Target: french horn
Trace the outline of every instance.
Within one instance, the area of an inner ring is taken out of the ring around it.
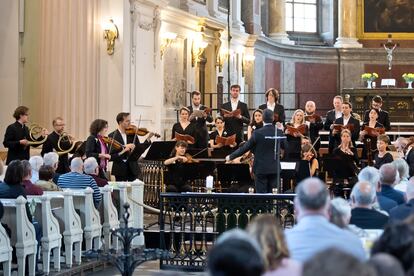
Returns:
[[[42,136],[44,128],[37,124],[32,124],[29,128],[29,136],[32,141],[29,141],[28,140],[27,145],[39,145],[44,143],[47,139],[48,134],[47,136],[46,134],[42,140],[37,140],[38,138]]]
[[[57,143],[58,150],[57,153],[58,155],[62,155],[67,154],[73,151],[77,143],[75,142],[72,136],[65,132],[63,132],[60,136]],[[70,145],[71,146],[67,149],[65,149],[62,147],[62,143],[67,143],[67,141]]]

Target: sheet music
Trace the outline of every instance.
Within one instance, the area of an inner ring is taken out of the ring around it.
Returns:
[[[296,170],[296,162],[280,162],[281,166],[281,169],[284,170]]]

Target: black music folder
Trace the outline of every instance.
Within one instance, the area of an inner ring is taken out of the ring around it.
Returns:
[[[175,146],[176,142],[177,141],[153,141],[144,159],[147,160],[165,160],[171,157],[171,153]]]

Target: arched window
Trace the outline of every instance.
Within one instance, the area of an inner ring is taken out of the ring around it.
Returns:
[[[318,0],[286,0],[286,32],[291,32],[318,33]]]

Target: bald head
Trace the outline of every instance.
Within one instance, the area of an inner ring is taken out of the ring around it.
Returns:
[[[352,190],[351,197],[355,206],[360,207],[371,207],[375,200],[376,192],[375,188],[367,181],[361,181],[357,183],[356,183],[353,188]]]
[[[395,184],[397,176],[397,170],[394,165],[390,164],[385,164],[381,166],[379,170],[380,174],[380,181],[381,185],[387,185],[392,186]]]
[[[328,192],[324,183],[318,178],[307,178],[299,183],[296,189],[296,193],[295,204],[297,204],[299,208],[303,210],[314,211],[320,211],[326,208],[328,203]]]
[[[305,105],[305,110],[307,113],[311,113],[315,112],[316,108],[316,105],[314,101],[307,101]]]
[[[71,162],[70,168],[72,172],[77,172],[82,174],[83,172],[83,160],[79,157],[75,157],[77,158],[73,158]]]

